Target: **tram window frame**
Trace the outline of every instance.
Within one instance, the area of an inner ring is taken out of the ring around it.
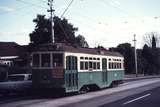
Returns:
[[[97,69],[100,69],[100,62],[97,62]]]
[[[112,69],[111,62],[109,62],[109,69]]]
[[[89,56],[89,60],[92,60],[94,58],[90,57]]]
[[[120,63],[120,69],[122,69],[122,63]]]
[[[89,61],[89,69],[92,69],[93,67],[93,62],[91,61]]]
[[[80,59],[84,59],[84,57],[80,57]]]
[[[82,61],[80,61],[80,70],[84,70],[84,62]]]
[[[85,60],[88,60],[88,57],[85,57]]]
[[[96,62],[93,62],[93,69],[97,69],[97,65]]]
[[[49,53],[45,53],[41,54],[41,67],[51,67],[51,54]],[[46,55],[47,55],[47,56],[46,57]]]
[[[58,67],[63,67],[63,54],[61,53],[52,53],[52,64],[53,68]]]
[[[87,60],[85,63],[85,70],[88,70],[89,66],[89,64]]]
[[[40,54],[36,53],[38,54],[33,54],[32,57],[32,63],[33,67],[40,67]],[[37,55],[39,56],[36,56],[37,58],[35,61],[35,55]],[[35,62],[36,62],[36,63],[35,64]]]

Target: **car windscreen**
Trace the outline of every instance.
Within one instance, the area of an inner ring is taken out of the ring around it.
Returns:
[[[12,76],[8,76],[8,81],[24,81],[25,76],[21,75],[16,75]]]

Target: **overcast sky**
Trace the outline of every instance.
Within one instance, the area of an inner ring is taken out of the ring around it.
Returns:
[[[116,47],[118,44],[127,42],[133,44],[133,35],[136,34],[137,42],[137,47],[142,48],[144,43],[143,42],[143,37],[145,33],[150,32],[160,32],[160,0],[74,0],[72,4],[69,8],[67,12],[65,13],[64,17],[70,21],[74,26],[80,28],[76,35],[81,34],[85,37],[91,47],[94,47],[98,45],[102,45],[105,47]],[[37,14],[45,14],[48,18],[47,7],[48,9],[47,2],[49,0],[0,0],[0,41],[14,41],[20,44],[24,45],[29,43],[29,35],[34,29],[35,24],[31,21],[36,17]],[[55,15],[61,16],[63,12],[72,0],[54,0]]]

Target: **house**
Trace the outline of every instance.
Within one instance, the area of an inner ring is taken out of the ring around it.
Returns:
[[[27,51],[27,47],[29,46],[25,45],[20,45],[14,42],[0,42],[0,65],[4,65],[9,67],[9,73],[27,73],[29,68],[29,59],[30,61],[29,55]]]
[[[18,43],[12,42],[0,42],[0,64],[5,65],[12,66],[13,64],[13,59],[18,58],[19,54],[20,45],[16,44]]]

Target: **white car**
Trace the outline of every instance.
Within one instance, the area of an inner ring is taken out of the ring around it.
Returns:
[[[20,92],[26,93],[30,92],[32,89],[32,75],[30,74],[11,74],[13,75],[9,75],[7,81],[3,82],[0,82],[0,94],[4,94],[15,93],[22,93]]]

